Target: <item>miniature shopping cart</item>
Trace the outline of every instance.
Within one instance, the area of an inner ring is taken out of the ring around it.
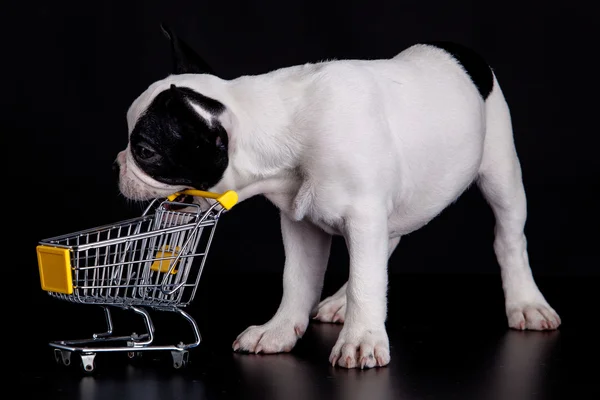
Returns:
[[[89,339],[50,342],[56,360],[59,364],[70,365],[72,352],[79,354],[84,371],[91,372],[95,369],[94,357],[101,352],[126,352],[129,358],[139,357],[143,351],[159,350],[171,352],[174,368],[181,368],[188,362],[188,350],[199,345],[202,339],[197,325],[191,316],[182,310],[194,298],[217,223],[222,213],[234,206],[237,201],[237,194],[232,191],[219,194],[194,190],[187,190],[162,199],[154,199],[140,217],[74,233],[42,240],[37,247],[38,264],[42,289],[55,298],[75,303],[94,304],[103,307],[107,325],[107,332],[95,334]],[[195,340],[190,344],[164,345],[153,345],[155,329],[147,309],[173,312],[180,315],[191,324]],[[130,310],[143,317],[146,333],[126,336],[114,336],[110,307]],[[178,200],[183,195],[209,198],[210,205],[205,212],[198,204],[189,204]]]

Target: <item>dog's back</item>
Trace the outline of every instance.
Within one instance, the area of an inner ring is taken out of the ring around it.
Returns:
[[[453,201],[477,178],[482,160],[486,133],[488,101],[491,95],[499,108],[506,106],[502,98],[498,99],[499,86],[489,66],[472,51],[452,44],[419,44],[406,49],[391,59],[334,61],[311,66],[313,73],[303,92],[304,102],[298,107],[303,117],[303,124],[295,126],[294,134],[311,148],[319,149],[319,156],[312,155],[302,167],[308,180],[303,184],[311,202],[323,198],[330,202],[332,197],[319,191],[336,186],[341,198],[355,198],[365,191],[392,198],[393,208],[390,224],[395,234],[405,234],[421,227]],[[297,211],[312,208],[307,205],[297,204]],[[345,206],[334,201],[331,207],[337,208]],[[512,140],[511,132],[507,130],[508,140]],[[297,212],[295,217],[300,218],[305,214]],[[509,119],[502,124],[510,126],[510,118]],[[291,77],[296,70],[290,69]]]

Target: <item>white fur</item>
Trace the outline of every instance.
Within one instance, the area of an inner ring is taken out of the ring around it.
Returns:
[[[424,226],[459,196],[471,184],[476,181],[497,217],[495,250],[501,269],[509,326],[517,329],[556,329],[561,321],[536,287],[529,267],[524,232],[526,204],[519,163],[513,143],[510,113],[496,78],[492,92],[485,102],[463,69],[446,52],[418,44],[387,60],[342,60],[291,67],[256,76],[246,76],[227,81],[208,75],[176,75],[154,83],[134,101],[127,115],[129,131],[156,94],[174,84],[189,87],[224,104],[228,110],[219,118],[229,135],[229,167],[213,191],[237,190],[241,200],[263,194],[281,210],[281,225],[285,248],[284,293],[278,312],[264,325],[250,327],[236,338],[233,349],[268,353],[289,351],[305,330],[311,313],[323,321],[345,322],[329,361],[344,367],[370,367],[387,365],[391,358],[385,324],[387,309],[387,260],[401,237]],[[318,304],[333,233],[345,236],[350,256],[349,281],[338,293]],[[133,165],[127,149],[118,157],[122,165],[121,190],[134,198],[147,198],[181,189],[153,182]]]

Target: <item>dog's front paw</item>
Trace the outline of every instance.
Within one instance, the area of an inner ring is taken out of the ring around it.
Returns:
[[[258,326],[250,326],[237,337],[232,346],[233,350],[238,352],[259,353],[269,354],[285,352],[290,352],[296,343],[298,339],[302,337],[307,327],[307,323],[294,323],[290,321],[269,321],[268,323]]]
[[[369,368],[386,366],[390,361],[389,339],[385,329],[345,329],[349,326],[345,326],[340,333],[337,341],[332,350],[329,360],[333,366],[337,365],[347,368]]]
[[[514,304],[507,306],[507,315],[509,327],[514,329],[523,330],[553,330],[558,328],[561,324],[561,320],[558,314],[545,302],[529,303],[524,302],[520,303]]]

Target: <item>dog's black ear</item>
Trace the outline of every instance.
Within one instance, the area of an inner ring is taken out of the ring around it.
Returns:
[[[190,46],[178,37],[170,27],[163,23],[160,24],[161,28],[165,36],[170,40],[172,53],[173,65],[173,74],[180,74],[191,73],[200,74],[210,74],[215,75],[212,69]]]

